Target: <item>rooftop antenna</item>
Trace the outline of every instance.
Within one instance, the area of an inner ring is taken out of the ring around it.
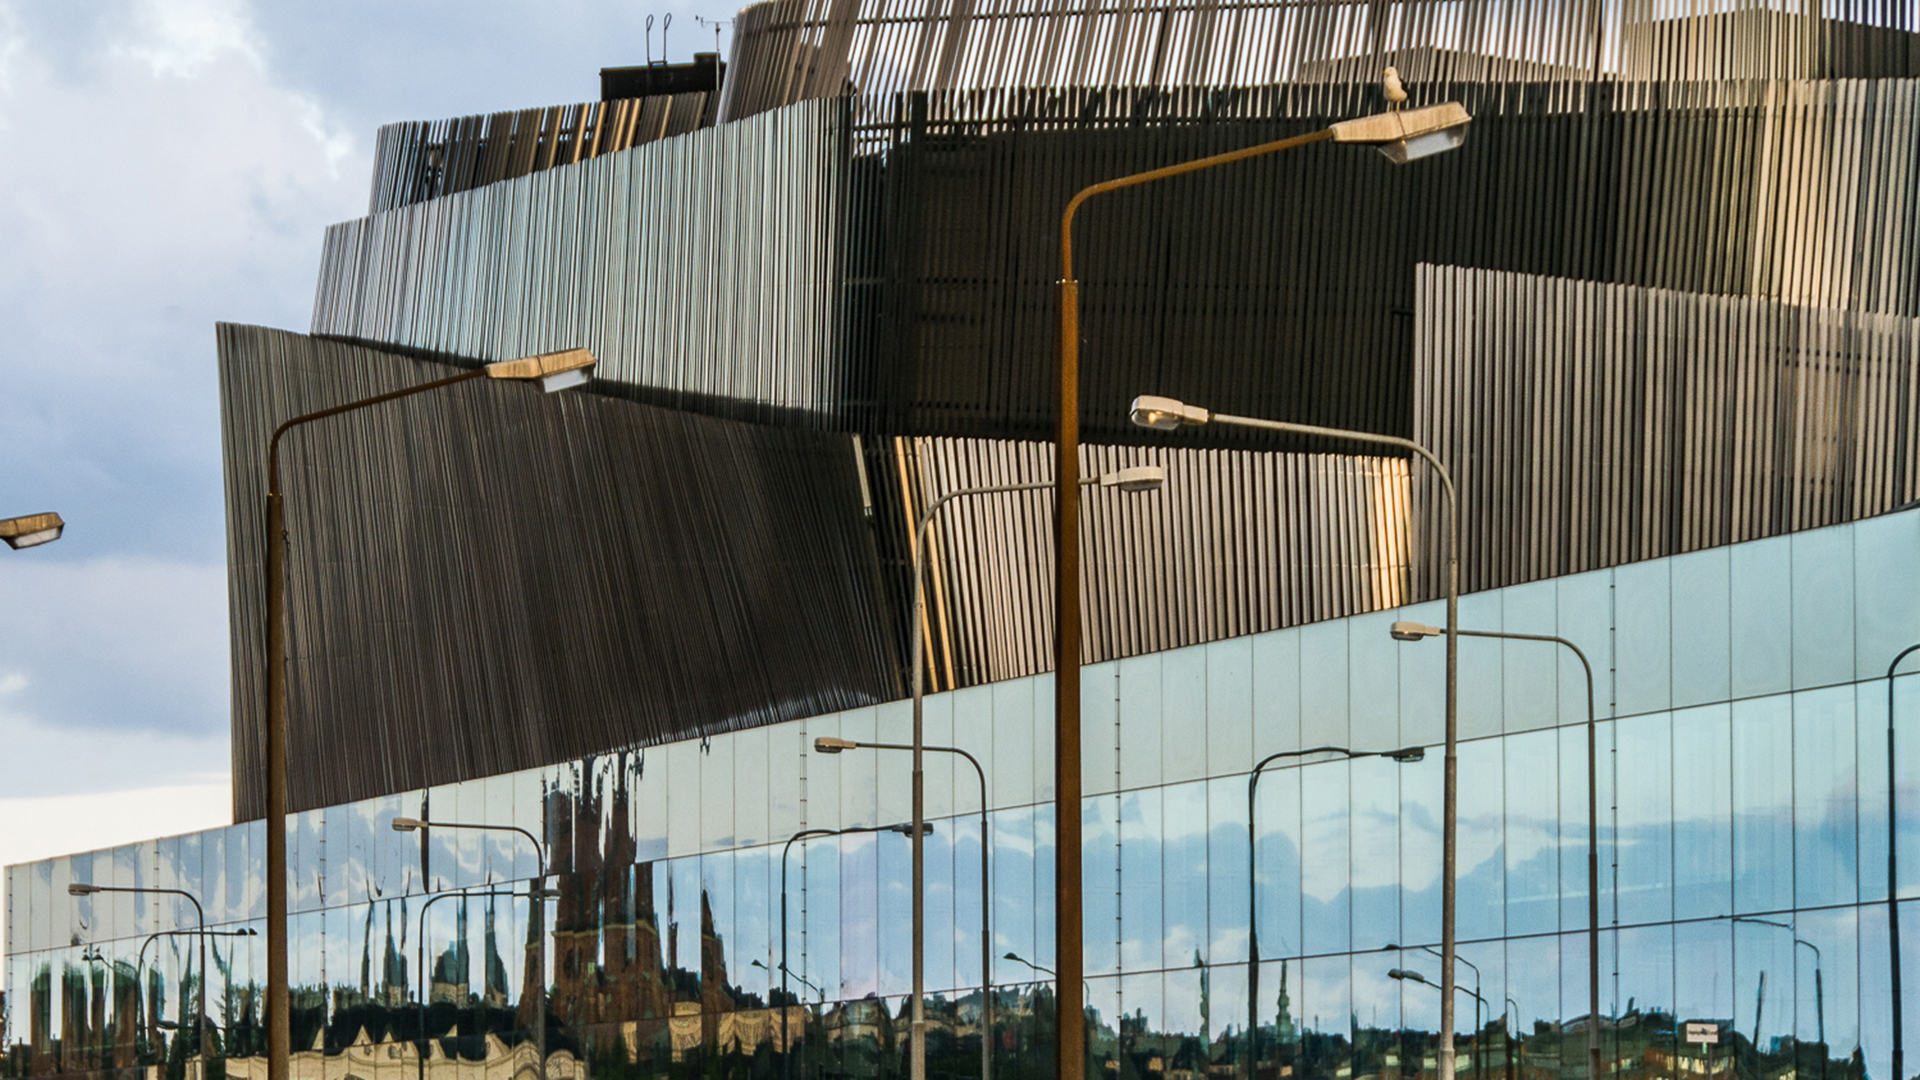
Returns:
[[[672,14],[668,12],[664,17],[662,23],[662,54],[661,63],[664,65],[669,62],[668,52],[666,44],[666,36],[671,24]]]
[[[651,33],[655,19],[651,14],[646,17],[644,24],[645,30],[647,64],[651,66],[653,63],[651,48]]]
[[[722,28],[730,24],[731,20],[708,19],[696,14],[695,19],[698,24],[711,27],[715,35],[715,55],[719,55],[721,48],[721,38]]]

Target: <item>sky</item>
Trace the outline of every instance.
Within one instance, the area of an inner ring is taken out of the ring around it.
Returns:
[[[379,125],[596,99],[599,67],[639,63],[662,51],[660,22],[674,16],[664,53],[674,61],[714,46],[713,30],[693,17],[731,18],[732,1],[491,0],[0,0],[0,517],[57,510],[68,524],[60,541],[22,552],[0,549],[0,865],[228,824],[229,663],[224,520],[214,326],[217,320],[307,330],[325,225],[365,214],[374,138]]]

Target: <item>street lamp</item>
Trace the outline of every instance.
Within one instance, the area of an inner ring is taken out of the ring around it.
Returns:
[[[1465,965],[1472,970],[1474,977],[1474,988],[1469,993],[1476,998],[1475,1029],[1476,1046],[1473,1055],[1476,1073],[1482,1071],[1479,1062],[1485,1061],[1485,1055],[1481,1052],[1479,1045],[1484,1033],[1481,1022],[1481,1007],[1486,1004],[1480,993],[1482,974],[1477,965],[1463,957],[1455,956],[1456,963]],[[1395,943],[1390,943],[1382,947],[1381,951],[1405,951],[1405,947]],[[1431,947],[1422,945],[1414,947],[1435,957],[1440,957],[1440,953]]]
[[[48,512],[0,520],[0,538],[12,549],[24,549],[47,543],[59,538],[64,530],[64,522],[58,513]]]
[[[1389,969],[1388,977],[1394,980],[1412,982],[1433,987],[1445,993],[1443,986],[1431,982],[1421,973],[1413,969]],[[1480,1043],[1480,1021],[1481,1011],[1487,1004],[1484,998],[1475,990],[1456,985],[1452,988],[1458,992],[1467,994],[1475,1000],[1476,1046]],[[1478,1065],[1479,1057],[1477,1053],[1474,1058],[1476,1074],[1480,1072]]]
[[[1057,972],[1050,968],[1034,963],[1023,958],[1010,950],[1004,954],[1004,959],[1022,964],[1036,972],[1052,978],[1057,978]]]
[[[1136,426],[1164,431],[1211,423],[1389,446],[1413,452],[1425,460],[1441,481],[1446,505],[1446,628],[1457,629],[1458,601],[1458,521],[1456,492],[1450,473],[1432,452],[1415,441],[1394,436],[1303,424],[1225,415],[1165,397],[1143,396],[1134,398],[1129,417]],[[1445,670],[1443,805],[1442,948],[1443,956],[1439,1080],[1454,1080],[1453,1003],[1456,910],[1458,686],[1457,643],[1455,635],[1448,635]]]
[[[924,855],[922,827],[925,823],[923,755],[925,750],[923,714],[924,682],[924,649],[921,636],[924,601],[924,564],[930,526],[939,512],[954,501],[964,497],[1045,489],[1053,486],[1049,481],[985,486],[955,490],[934,499],[920,515],[913,533],[913,585],[910,617],[912,720],[912,756],[911,906],[912,910],[912,1031],[909,1080],[925,1080],[924,955]],[[1111,471],[1095,479],[1077,480],[1077,486],[1097,485],[1130,493],[1157,490],[1164,484],[1165,472],[1160,466],[1142,465]],[[983,821],[986,810],[983,779]],[[983,1035],[983,1055],[988,1053]],[[989,981],[983,970],[983,982]]]
[[[195,907],[197,924],[196,930],[199,940],[197,967],[198,981],[195,1025],[196,1056],[205,1057],[204,1019],[206,1015],[205,994],[206,988],[205,943],[206,931],[204,911],[198,898],[186,891],[168,888],[107,886],[76,882],[68,884],[67,891],[71,897],[82,898],[101,893],[156,894],[176,895],[186,899]]]
[[[268,1080],[289,1080],[291,1044],[288,975],[288,913],[286,837],[287,801],[286,766],[288,733],[286,673],[285,550],[284,505],[279,485],[278,462],[280,440],[290,429],[316,420],[480,378],[533,382],[548,392],[583,383],[596,360],[586,348],[491,363],[460,374],[293,417],[277,426],[268,440],[267,459],[265,604],[266,610],[267,717],[265,746],[266,770],[267,981],[265,1007],[268,1032]]]
[[[1268,755],[1255,764],[1248,780],[1249,890],[1249,953],[1250,957],[1248,1007],[1248,1080],[1257,1080],[1259,1002],[1258,997],[1259,948],[1257,932],[1257,845],[1256,806],[1257,786],[1266,767],[1279,759],[1327,753],[1339,754],[1348,759],[1371,757],[1386,757],[1403,764],[1424,760],[1424,747],[1410,747],[1387,751],[1355,751],[1345,747],[1321,746],[1297,750],[1276,752]]]
[[[981,903],[981,949],[983,989],[981,1040],[981,1067],[983,1080],[991,1080],[991,1036],[993,1031],[991,985],[991,956],[990,833],[987,786],[981,764],[972,754],[958,747],[922,746],[921,751],[953,754],[965,758],[975,771],[980,786],[982,839],[980,873]],[[851,749],[916,750],[911,744],[865,743],[822,735],[814,740],[814,751],[825,754],[837,754]],[[924,940],[923,909],[917,905],[913,914],[916,943]],[[916,972],[921,970],[922,955],[916,952],[914,959]],[[920,624],[917,616],[914,622],[916,637]],[[916,705],[919,686],[916,679]],[[919,1046],[917,1036],[914,1045]]]
[[[1462,105],[1452,102],[1425,108],[1399,111],[1337,123],[1322,130],[1095,183],[1074,194],[1063,211],[1060,232],[1062,273],[1059,283],[1059,352],[1057,398],[1055,542],[1055,688],[1056,950],[1061,972],[1061,1001],[1073,1001],[1084,981],[1081,854],[1080,654],[1081,638],[1078,547],[1079,415],[1079,284],[1074,275],[1072,244],[1073,221],[1081,205],[1094,196],[1325,141],[1376,146],[1399,164],[1458,146],[1471,119]],[[1084,1075],[1085,1013],[1063,1008],[1060,1012],[1055,1076],[1062,1080],[1077,1080]],[[1451,1036],[1443,1036],[1441,1080],[1453,1080]],[[1442,904],[1451,911],[1451,877]]]
[[[792,834],[783,845],[781,868],[780,918],[781,930],[781,989],[789,1003],[794,999],[786,983],[790,971],[788,961],[788,865],[790,852],[796,842],[817,837],[889,832],[911,836],[916,832],[931,832],[931,826],[923,822],[917,830],[910,824],[903,823],[886,826],[856,826],[837,829],[816,828],[802,829]],[[792,1004],[783,1004],[781,1016],[781,1034],[783,1047],[782,1066],[783,1076],[791,1077],[791,1040],[787,1023]],[[824,990],[815,986],[821,1000],[824,1005]]]
[[[1583,651],[1568,639],[1559,636],[1455,629],[1452,636],[1553,643],[1571,651],[1582,665],[1586,683],[1587,713],[1588,816],[1589,832],[1588,856],[1589,916],[1588,938],[1589,954],[1589,999],[1588,1080],[1599,1080],[1601,1051],[1599,1037],[1600,1005],[1600,977],[1599,932],[1600,928],[1597,787],[1597,733],[1593,669]],[[1449,633],[1447,629],[1406,622],[1395,622],[1389,631],[1395,641],[1411,642]]]
[[[1824,1030],[1824,1003],[1823,976],[1821,952],[1817,945],[1797,936],[1793,927],[1788,924],[1760,918],[1735,916],[1731,917],[1730,922],[1765,926],[1785,930],[1792,936],[1796,946],[1804,946],[1812,951],[1815,962],[1815,979],[1817,1036],[1822,1050],[1822,1062],[1821,1075],[1824,1076],[1827,1057],[1826,1042]],[[1756,1030],[1755,1046],[1758,1046]],[[1756,1026],[1758,1021],[1756,1012]]]
[[[539,878],[528,888],[530,929],[535,940],[537,984],[535,988],[534,1037],[540,1076],[544,1077],[546,1056],[546,957],[544,919],[545,900],[549,897],[545,887],[550,872],[544,844],[528,830],[518,826],[482,823],[438,822],[406,817],[395,817],[390,824],[395,832],[413,832],[433,828],[517,833],[533,845],[538,860]],[[424,948],[426,909],[438,896],[422,904],[420,937]],[[425,1048],[424,995],[425,985],[423,980],[422,993],[422,1065],[423,1075]],[[425,979],[423,951],[421,979]]]
[[[1892,1022],[1891,1071],[1895,1080],[1904,1080],[1904,1068],[1902,962],[1899,917],[1897,859],[1897,787],[1895,717],[1895,671],[1905,658],[1920,649],[1920,644],[1913,644],[1904,649],[1894,657],[1887,670],[1888,694],[1887,741],[1888,781],[1888,892],[1890,987]]]

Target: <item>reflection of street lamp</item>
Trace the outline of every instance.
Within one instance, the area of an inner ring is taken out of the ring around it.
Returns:
[[[1804,946],[1812,951],[1815,961],[1816,1014],[1817,1022],[1817,1036],[1822,1049],[1822,1073],[1824,1077],[1827,1058],[1826,1042],[1824,1030],[1824,997],[1821,953],[1818,946],[1798,936],[1791,925],[1761,918],[1736,916],[1731,918],[1732,922],[1759,925],[1785,930],[1792,936],[1796,946]],[[1759,1020],[1756,1013],[1756,1025]],[[1755,1043],[1757,1048],[1757,1031]]]
[[[786,840],[782,853],[780,906],[781,920],[781,957],[779,966],[782,976],[781,989],[789,1001],[794,1000],[785,980],[790,972],[788,961],[788,865],[790,852],[796,842],[817,837],[889,832],[910,836],[915,831],[913,825],[904,823],[886,826],[857,826],[838,829],[813,828],[798,830]],[[783,1076],[791,1076],[791,1042],[788,1027],[789,1006],[782,1007],[781,1022]],[[931,831],[931,824],[922,823],[920,831],[924,834]],[[815,985],[822,1004],[824,1004],[824,990]]]
[[[796,972],[790,974],[793,978],[801,982],[803,986],[815,991],[821,1001],[824,1002],[824,990],[810,980]],[[772,974],[773,969],[759,959],[750,960],[750,966],[757,967]],[[784,965],[781,966],[783,974],[787,973]]]
[[[287,824],[287,740],[285,535],[284,508],[278,473],[279,443],[288,430],[306,423],[479,378],[535,382],[548,392],[582,384],[595,361],[588,349],[573,350],[497,362],[456,375],[296,416],[278,424],[268,441],[267,462],[265,599],[266,617],[266,726],[264,751],[266,759],[266,867],[267,978],[265,1008],[268,1033],[268,1080],[289,1080],[291,1044],[288,972]]]
[[[144,968],[144,957],[147,946],[153,943],[158,937],[198,934],[208,937],[251,937],[258,936],[258,932],[250,927],[241,927],[224,931],[218,930],[193,931],[180,929],[159,931],[147,935],[136,954],[136,963],[134,967],[134,978],[137,986],[144,992],[146,988],[142,975]],[[151,1004],[143,999],[141,1003],[143,1010],[149,1014],[153,1011]],[[156,1018],[153,1022],[153,1026],[160,1026]]]
[[[1257,846],[1256,807],[1257,786],[1266,767],[1279,759],[1327,753],[1343,755],[1347,759],[1370,757],[1387,757],[1401,764],[1418,762],[1424,759],[1424,747],[1411,747],[1388,751],[1355,751],[1344,747],[1321,746],[1269,754],[1255,764],[1249,777],[1247,825],[1249,841],[1249,1003],[1247,1036],[1248,1040],[1248,1080],[1257,1080],[1259,1002],[1258,991],[1260,957],[1257,930]],[[1306,763],[1296,763],[1295,768]]]
[[[1589,827],[1588,862],[1589,1031],[1588,1044],[1588,1080],[1599,1080],[1600,1062],[1599,1020],[1600,1016],[1599,897],[1597,783],[1597,741],[1593,669],[1583,651],[1568,639],[1559,636],[1487,631],[1461,630],[1455,627],[1454,636],[1519,641],[1554,643],[1569,649],[1582,664],[1587,690],[1587,714],[1588,822]],[[1393,638],[1400,641],[1415,641],[1449,632],[1445,629],[1408,622],[1395,622],[1389,630]]]
[[[1477,965],[1464,957],[1455,956],[1455,964],[1463,964],[1474,972],[1474,989],[1469,993],[1477,999],[1475,1021],[1476,1043],[1475,1059],[1484,1060],[1478,1049],[1483,1033],[1481,1026],[1480,1007],[1484,1002],[1479,993],[1481,985],[1482,974]],[[1421,945],[1413,948],[1438,958],[1442,956],[1440,952],[1429,946]],[[1382,951],[1405,951],[1405,947],[1395,943],[1390,943],[1382,947]],[[1479,1071],[1478,1064],[1475,1072]]]
[[[422,903],[419,913],[419,929],[417,937],[417,977],[420,982],[417,1004],[419,1034],[418,1075],[424,1080],[426,1073],[426,1061],[432,1044],[427,1032],[427,999],[432,984],[426,963],[427,913],[433,903],[450,898],[516,896],[510,891],[492,890],[480,893],[456,892],[445,892],[432,896]],[[542,904],[549,894],[541,887],[536,886],[530,893],[530,904]],[[544,1041],[536,1041],[536,1051],[544,1063]],[[544,1077],[544,1065],[536,1075]],[[544,1038],[544,1024],[538,1029]],[[544,1009],[544,994],[539,1000]],[[544,983],[544,972],[540,980]]]
[[[853,749],[898,750],[915,751],[916,759],[921,751],[953,754],[964,758],[974,769],[980,785],[982,840],[980,874],[982,912],[981,925],[981,947],[983,984],[981,1066],[983,1080],[991,1080],[991,1034],[993,1030],[991,981],[990,864],[990,833],[987,786],[981,764],[972,754],[958,747],[936,746],[917,746],[871,742],[865,743],[823,735],[814,740],[814,751],[826,754],[836,754]],[[923,907],[914,911],[915,943],[924,943]],[[915,683],[914,687],[917,718],[920,695],[918,648],[916,643]],[[917,638],[920,625],[917,609],[913,624]],[[915,954],[916,971],[923,960],[922,954]],[[916,807],[917,817],[923,809],[923,804]],[[914,1045],[919,1046],[917,1035]]]
[[[1079,284],[1073,273],[1072,224],[1081,205],[1091,197],[1324,141],[1376,146],[1398,164],[1460,146],[1470,117],[1459,103],[1447,103],[1426,108],[1399,111],[1337,123],[1319,131],[1094,183],[1074,195],[1062,213],[1059,295],[1055,530],[1055,698],[1054,705],[1056,958],[1061,972],[1061,1001],[1084,997],[1084,954],[1082,902],[1080,698],[1081,630],[1078,506],[1080,432],[1079,421]],[[1077,1080],[1084,1075],[1085,1011],[1060,1009],[1054,1075],[1061,1080]],[[1451,1035],[1443,1042],[1441,1080],[1452,1080]]]
[[[1446,505],[1446,628],[1454,631],[1458,624],[1458,522],[1456,490],[1449,471],[1429,449],[1414,441],[1400,437],[1296,423],[1225,415],[1165,397],[1139,396],[1131,403],[1130,418],[1136,426],[1165,431],[1214,423],[1316,437],[1389,446],[1417,454],[1426,461],[1441,482]],[[1441,949],[1443,956],[1439,1080],[1454,1080],[1454,970],[1456,913],[1458,684],[1457,635],[1448,635],[1445,664],[1444,719]]]
[[[528,889],[530,929],[535,940],[537,980],[534,1015],[534,1038],[537,1058],[541,1063],[537,1074],[544,1078],[546,1055],[546,955],[544,921],[545,901],[549,895],[545,888],[549,870],[544,844],[529,831],[517,826],[484,823],[438,822],[406,817],[395,817],[390,824],[395,832],[415,832],[433,828],[518,833],[533,845],[538,860],[539,878]],[[421,908],[421,940],[424,947],[426,909],[434,900],[428,900]],[[423,1070],[425,1045],[424,1003],[422,1012]]]
[[[1050,481],[973,487],[949,492],[933,500],[920,515],[913,533],[913,584],[910,617],[912,732],[910,750],[912,754],[911,789],[911,886],[912,1034],[910,1046],[910,1080],[925,1080],[925,936],[924,913],[925,891],[923,828],[925,823],[923,753],[924,749],[923,696],[924,669],[922,615],[924,604],[924,566],[930,528],[938,513],[957,498],[983,495],[1039,490],[1053,486]],[[1098,478],[1078,481],[1082,485],[1098,484],[1125,492],[1156,490],[1164,483],[1164,469],[1157,466],[1136,466],[1110,472]],[[982,1035],[982,1080],[988,1076],[990,1059],[987,1038]],[[986,810],[983,775],[983,822]],[[822,750],[834,753],[848,746]],[[983,984],[991,981],[983,971]],[[985,876],[983,868],[983,905]]]
[[[1057,972],[1050,968],[1034,963],[1023,958],[1011,951],[1010,951],[1004,954],[1004,959],[1019,963],[1039,973],[1050,977],[1057,978]]]
[[[25,549],[50,542],[60,537],[64,527],[64,522],[58,513],[49,512],[0,520],[0,541],[4,541],[12,549]]]
[[[1888,666],[1887,752],[1889,785],[1887,794],[1888,824],[1888,892],[1890,991],[1892,1018],[1891,1072],[1894,1080],[1904,1080],[1902,964],[1898,895],[1897,846],[1897,769],[1894,699],[1896,669],[1907,656],[1920,649],[1920,644],[1914,644],[1899,652]]]
[[[195,1055],[205,1057],[204,1019],[206,1015],[205,998],[206,983],[205,956],[206,951],[204,911],[198,898],[183,889],[106,886],[75,882],[69,884],[67,890],[70,896],[81,898],[100,893],[156,894],[177,895],[186,899],[195,907],[199,942],[197,969],[198,976],[196,1014],[194,1028],[196,1039]]]
[[[1472,1056],[1473,1068],[1477,1076],[1480,1072],[1478,1048],[1483,1041],[1481,1027],[1481,1011],[1487,1004],[1484,998],[1475,990],[1456,985],[1452,988],[1457,992],[1467,994],[1475,1000],[1475,1052]],[[1421,973],[1413,969],[1390,969],[1388,975],[1391,979],[1418,983],[1442,990],[1441,986],[1430,981]]]

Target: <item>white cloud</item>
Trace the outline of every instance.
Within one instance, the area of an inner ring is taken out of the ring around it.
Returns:
[[[29,798],[0,797],[0,867],[188,832],[220,827],[231,823],[229,787],[223,777],[192,783],[100,794],[70,795]],[[5,952],[4,920],[0,920],[0,954]]]

